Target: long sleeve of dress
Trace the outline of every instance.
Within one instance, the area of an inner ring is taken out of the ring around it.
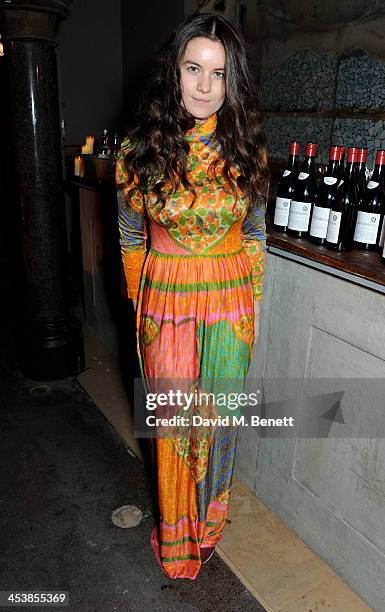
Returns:
[[[253,295],[255,300],[260,301],[262,298],[264,262],[266,239],[266,233],[265,216],[263,212],[259,209],[256,203],[250,208],[244,220],[242,226],[242,235],[243,233],[242,243],[250,262],[252,274]]]
[[[124,272],[127,288],[127,297],[137,300],[139,289],[142,269],[146,255],[146,228],[143,197],[138,188],[130,197],[128,194],[129,190],[136,184],[136,178],[131,184],[128,182],[127,171],[124,161],[125,156],[129,148],[129,142],[126,138],[122,144],[117,160],[115,177],[116,181],[118,206],[118,221],[121,253]]]

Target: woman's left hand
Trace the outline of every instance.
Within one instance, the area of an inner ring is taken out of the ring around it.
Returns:
[[[260,311],[261,309],[261,302],[255,300],[254,303],[254,345],[258,342],[259,334]]]

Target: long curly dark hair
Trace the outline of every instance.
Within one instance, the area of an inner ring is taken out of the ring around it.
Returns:
[[[221,42],[225,50],[225,100],[217,115],[217,124],[215,138],[219,146],[220,156],[213,163],[213,172],[222,159],[223,165],[222,175],[237,200],[237,185],[245,197],[249,207],[256,205],[263,210],[265,209],[268,176],[266,139],[262,129],[257,106],[257,98],[253,79],[249,72],[244,43],[239,35],[229,22],[220,16],[212,14],[199,14],[191,17],[178,26],[171,36],[162,46],[155,60],[155,64],[142,97],[135,127],[127,134],[131,144],[125,158],[130,184],[136,176],[136,186],[143,194],[156,193],[156,203],[164,205],[166,198],[173,194],[182,183],[194,196],[191,207],[196,199],[196,193],[186,175],[189,144],[183,134],[195,126],[195,118],[181,106],[180,63],[188,42],[195,37],[202,37]],[[235,182],[231,175],[231,167],[237,167],[240,173]],[[162,188],[167,184],[169,188],[166,194]]]

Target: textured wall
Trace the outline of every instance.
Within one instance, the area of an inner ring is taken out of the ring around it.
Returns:
[[[347,146],[363,146],[369,149],[369,163],[373,163],[374,149],[385,147],[385,46],[383,35],[385,24],[385,4],[376,0],[352,0],[339,6],[330,1],[308,3],[301,0],[274,0],[268,5],[262,1],[258,16],[260,29],[263,33],[260,89],[264,121],[269,140],[270,156],[276,158],[286,158],[289,141],[294,138],[300,141],[303,149],[306,141],[313,140],[320,144],[318,161],[327,162],[328,147],[332,144],[343,144]]]

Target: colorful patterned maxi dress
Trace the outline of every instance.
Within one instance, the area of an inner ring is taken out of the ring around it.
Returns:
[[[138,191],[129,199],[126,193],[130,187],[123,159],[130,142],[124,141],[117,162],[116,175],[119,211],[120,243],[128,297],[138,299],[136,320],[138,356],[143,380],[170,379],[196,380],[201,377],[234,379],[244,381],[250,365],[254,335],[254,300],[260,300],[262,295],[265,235],[264,214],[255,206],[248,213],[246,202],[241,193],[236,205],[234,196],[223,188],[223,180],[217,171],[217,180],[207,168],[220,153],[215,138],[217,114],[203,120],[196,120],[195,127],[184,134],[190,145],[188,175],[199,197],[190,209],[193,195],[182,186],[167,200],[163,209],[154,206],[155,198],[144,196]],[[160,522],[152,532],[151,541],[157,561],[170,578],[196,578],[201,568],[200,548],[215,545],[221,538],[227,517],[238,428],[218,426],[210,438],[189,436],[156,438],[155,447]],[[149,233],[151,246],[146,253],[146,238]]]

